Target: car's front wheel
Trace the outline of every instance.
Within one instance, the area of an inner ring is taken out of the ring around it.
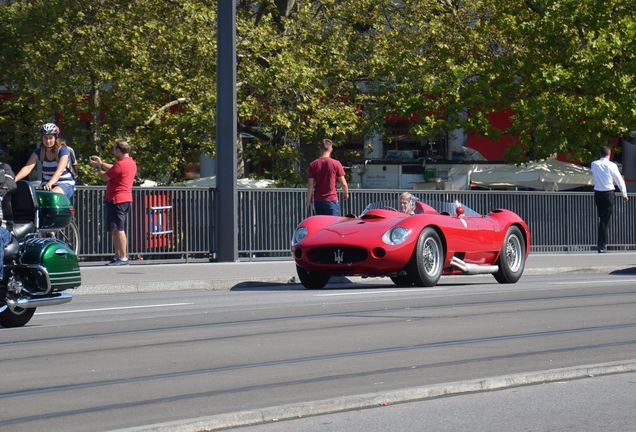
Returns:
[[[4,311],[0,312],[0,326],[7,328],[17,327],[21,327],[27,324],[29,320],[33,317],[36,309],[34,308],[25,309],[21,308],[15,308],[13,311],[11,308],[7,307]]]
[[[521,277],[525,267],[525,261],[526,257],[525,250],[525,242],[520,230],[517,226],[513,226],[508,229],[505,237],[498,263],[499,268],[497,272],[492,274],[499,283],[516,283]]]
[[[307,289],[322,289],[326,285],[330,278],[330,275],[326,273],[317,271],[311,271],[298,266],[296,266],[298,276],[303,286]]]
[[[412,257],[407,268],[407,274],[416,286],[425,287],[431,287],[436,285],[441,276],[444,259],[444,247],[437,231],[433,228],[427,227],[421,233],[419,237]]]

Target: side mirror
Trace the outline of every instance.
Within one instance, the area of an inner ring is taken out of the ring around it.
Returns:
[[[457,216],[460,217],[464,215],[464,208],[461,206],[457,206],[455,210]]]

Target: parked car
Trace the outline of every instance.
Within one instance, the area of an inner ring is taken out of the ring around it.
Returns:
[[[397,286],[410,286],[431,287],[437,284],[441,275],[474,274],[492,274],[499,283],[516,283],[522,275],[530,248],[530,233],[526,222],[514,212],[503,209],[496,209],[484,216],[458,202],[416,201],[414,214],[406,214],[397,210],[392,202],[378,202],[370,204],[359,216],[312,216],[303,220],[297,227],[292,236],[291,251],[296,262],[298,277],[306,289],[322,289],[333,275],[388,276]]]

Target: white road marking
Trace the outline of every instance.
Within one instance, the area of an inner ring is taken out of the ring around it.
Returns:
[[[58,311],[44,312],[37,312],[36,315],[44,315],[63,314],[74,313],[89,312],[106,311],[123,310],[132,309],[153,308],[168,307],[181,306],[192,305],[195,303],[173,303],[171,304],[142,305],[134,306],[127,306],[104,308],[85,309],[77,310]]]
[[[613,279],[611,280],[590,280],[580,281],[548,282],[548,284],[553,285],[562,285],[583,284],[599,284],[612,283],[610,284],[619,283],[632,283],[636,282],[636,279]]]
[[[316,297],[347,296],[362,295],[374,294],[395,293],[409,292],[407,293],[426,291],[443,291],[448,289],[446,288],[424,288],[420,289],[412,289],[390,290],[381,290],[365,291],[361,291],[341,293],[317,294],[313,295]]]

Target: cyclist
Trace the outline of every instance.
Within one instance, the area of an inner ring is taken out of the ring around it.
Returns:
[[[55,123],[46,123],[40,127],[41,142],[41,146],[35,149],[29,158],[26,164],[16,175],[16,181],[22,180],[30,174],[38,161],[40,161],[42,170],[41,186],[47,190],[66,195],[70,200],[74,194],[75,188],[75,179],[69,167],[69,150],[60,138],[60,129]]]

